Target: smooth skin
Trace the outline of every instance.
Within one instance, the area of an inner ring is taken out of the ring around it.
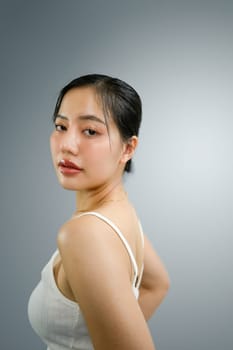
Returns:
[[[77,204],[77,210],[71,218],[60,229],[57,237],[59,253],[54,262],[54,275],[58,288],[68,298],[77,302],[84,316],[95,350],[151,350],[155,349],[146,321],[150,317],[161,302],[167,292],[169,281],[167,273],[159,258],[146,237],[144,251],[142,244],[137,216],[133,207],[127,197],[122,182],[122,176],[126,162],[133,157],[139,139],[135,135],[127,142],[123,142],[112,118],[108,118],[108,128],[104,117],[101,104],[93,88],[75,88],[67,92],[62,101],[55,123],[55,129],[51,136],[51,151],[54,165],[60,184],[65,188],[76,192]],[[106,216],[120,228],[128,242],[136,259],[139,270],[145,265],[140,288],[140,296],[138,301],[132,292],[133,269],[127,251],[117,235],[110,226],[98,218],[90,215],[80,217],[76,215],[88,211],[96,211]],[[58,164],[63,159],[69,160],[79,166],[80,171],[74,174],[64,174]]]

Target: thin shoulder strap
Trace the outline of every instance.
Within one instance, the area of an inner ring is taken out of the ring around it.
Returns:
[[[131,260],[134,271],[134,276],[133,285],[135,285],[137,280],[138,280],[138,269],[136,261],[130,246],[129,245],[129,244],[123,235],[120,230],[111,220],[99,213],[98,212],[90,211],[91,212],[86,212],[79,214],[75,216],[76,218],[79,217],[86,215],[93,215],[104,221],[106,223],[116,232],[122,241],[128,253]]]
[[[143,273],[144,267],[144,263],[142,263],[141,269],[137,279],[136,282],[136,287],[138,288],[140,285]],[[144,250],[144,235],[141,223],[139,220],[139,227],[140,233],[142,244],[143,252]]]
[[[139,228],[142,242],[142,246],[144,250],[144,236],[142,226],[140,220],[139,223]]]

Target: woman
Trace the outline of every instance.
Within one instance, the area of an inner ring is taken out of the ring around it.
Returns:
[[[58,248],[42,272],[42,279],[31,295],[29,303],[29,318],[34,329],[42,338],[50,350],[64,349],[129,350],[150,350],[155,349],[146,321],[160,304],[168,289],[168,278],[167,273],[160,260],[143,234],[136,212],[127,197],[122,181],[123,172],[130,172],[132,158],[138,143],[138,135],[141,118],[141,101],[136,91],[126,83],[118,79],[102,75],[92,74],[75,79],[62,89],[58,98],[54,113],[54,122],[55,128],[51,136],[51,153],[58,180],[64,188],[76,192],[77,208],[74,214],[59,230],[57,242]]]

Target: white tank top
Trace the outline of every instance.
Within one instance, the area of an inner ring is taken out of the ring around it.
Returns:
[[[57,287],[54,277],[53,267],[53,263],[58,251],[57,249],[42,271],[41,276],[41,280],[32,293],[29,300],[28,307],[28,312],[29,320],[33,329],[42,339],[47,345],[47,350],[66,350],[70,349],[81,350],[94,350],[88,331],[86,324],[78,304],[64,296]],[[143,266],[139,274],[136,260],[128,243],[119,229],[114,223],[104,216],[96,212],[87,212],[77,216],[79,217],[86,215],[93,215],[99,218],[111,226],[121,239],[128,253],[132,263],[134,274],[132,285],[132,290],[137,300],[139,295],[139,286],[141,281],[143,270]],[[143,233],[139,222],[142,239],[142,244],[144,244]]]

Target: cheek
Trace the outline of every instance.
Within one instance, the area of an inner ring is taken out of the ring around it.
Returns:
[[[101,172],[108,169],[114,167],[118,166],[122,153],[122,149],[121,145],[117,142],[113,142],[110,144],[108,139],[105,144],[99,145],[99,148],[96,144],[90,152],[89,155],[92,160],[92,164],[95,164],[95,169],[99,168]]]

